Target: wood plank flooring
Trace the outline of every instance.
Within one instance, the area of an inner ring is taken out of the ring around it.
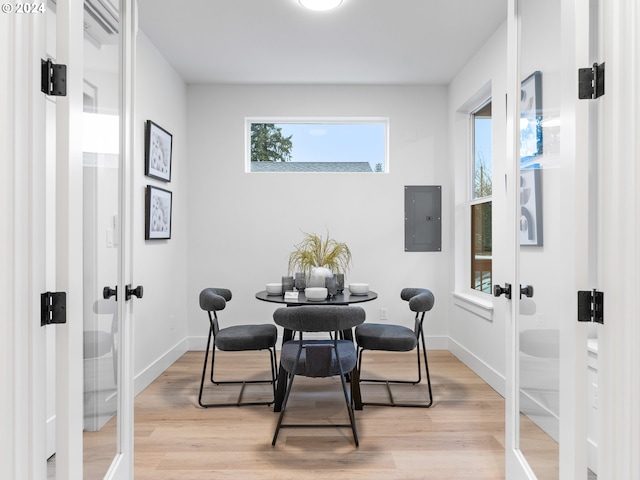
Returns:
[[[366,406],[355,414],[361,446],[355,449],[350,428],[282,429],[277,444],[272,448],[271,441],[278,416],[271,407],[233,407],[202,409],[197,406],[197,396],[204,352],[188,352],[135,399],[135,479],[153,479],[333,479],[346,478],[350,480],[393,479],[504,479],[504,399],[448,351],[429,351],[429,361],[435,402],[431,409]],[[347,416],[339,380],[297,378],[284,421],[292,421],[345,423]],[[364,360],[370,376],[385,370],[388,374],[415,375],[415,354],[371,353]],[[262,374],[251,374],[266,367],[268,360],[265,353],[218,352],[217,361],[222,370],[262,378]],[[364,401],[384,398],[384,386],[363,387]],[[224,387],[230,394],[215,394],[208,386],[207,400],[236,399],[238,387]],[[253,395],[268,395],[269,391],[260,386],[249,386],[245,392],[245,400]],[[409,387],[408,399],[417,387]]]

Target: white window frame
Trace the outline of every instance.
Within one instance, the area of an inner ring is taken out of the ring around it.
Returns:
[[[389,117],[287,117],[267,116],[265,117],[245,117],[245,173],[263,173],[251,171],[251,125],[256,123],[277,124],[324,124],[328,125],[351,124],[355,125],[368,124],[384,124],[384,157],[383,172],[305,172],[314,174],[325,173],[352,174],[357,173],[367,173],[386,174],[390,172],[389,151]],[[305,163],[292,161],[291,163]],[[284,173],[295,173],[293,172],[281,172]]]
[[[491,103],[493,108],[493,99],[491,95],[487,95],[482,101],[477,103],[475,107],[469,111],[469,141],[468,164],[469,170],[468,185],[467,224],[468,249],[466,254],[467,262],[467,277],[465,281],[466,290],[484,297],[491,296],[491,292],[484,292],[473,287],[471,281],[474,271],[474,264],[472,256],[473,250],[473,238],[472,240],[473,229],[472,220],[473,222],[472,210],[473,206],[491,202],[493,206],[493,195],[475,198],[475,148],[476,144],[475,137],[475,115],[487,105]],[[491,275],[491,283],[493,283],[493,262],[492,260]],[[492,159],[492,172],[493,170],[493,157]],[[493,124],[492,126],[492,138],[493,136]]]

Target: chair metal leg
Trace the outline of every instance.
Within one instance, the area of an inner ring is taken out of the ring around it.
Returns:
[[[212,337],[212,326],[210,329],[208,336],[207,344],[206,348],[202,374],[199,392],[198,402],[201,407],[206,408],[206,405],[202,403],[202,397],[204,386],[204,382],[206,373],[206,369],[208,360],[208,356]]]
[[[204,361],[198,400],[199,405],[204,408],[216,407],[235,406],[264,405],[272,405],[275,400],[275,387],[277,379],[276,368],[276,360],[275,347],[269,348],[270,358],[270,367],[272,380],[243,380],[221,381],[216,381],[214,377],[215,357],[215,344],[212,345],[213,331],[211,326],[209,333]],[[211,372],[210,379],[212,384],[216,385],[233,384],[242,385],[240,391],[238,398],[236,402],[222,403],[203,403],[202,399],[209,353],[211,348]],[[242,398],[246,384],[264,384],[271,383],[273,391],[273,399],[268,401],[252,402],[242,402]]]
[[[353,407],[353,400],[348,391],[347,392],[346,379],[346,374],[342,369],[342,365],[338,349],[336,343],[335,351],[337,364],[339,365],[340,377],[346,405],[349,416],[352,431],[354,439],[355,446],[359,448],[359,441],[355,421],[355,417]],[[354,381],[353,377],[351,381]]]
[[[293,383],[295,375],[287,374],[288,379],[287,386],[284,397],[279,416],[278,420],[272,441],[272,446],[275,446],[279,432],[282,427],[282,423],[284,416],[286,407],[289,397]]]
[[[432,386],[431,385],[429,369],[427,357],[427,351],[424,336],[421,332],[421,338],[423,349],[423,353],[425,364],[425,370],[427,379],[427,383],[429,395],[429,401],[425,408],[430,408],[433,404]]]
[[[269,349],[270,353],[271,363],[271,372],[273,381],[271,383],[274,397],[274,401],[271,403],[275,403],[276,395],[277,373],[277,366],[275,346]]]
[[[359,448],[359,441],[355,422],[355,418],[351,398],[347,389],[345,373],[341,371],[340,374],[342,388],[350,420],[350,424],[283,424],[283,420],[287,404],[294,380],[295,374],[287,374],[288,382],[278,420],[272,441],[272,447],[276,444],[279,432],[281,428],[330,428],[351,427],[353,434],[355,446]],[[335,350],[337,363],[340,365],[340,359],[336,348]],[[298,364],[300,356],[299,351],[295,364]],[[294,370],[296,372],[297,366]]]
[[[212,384],[216,383],[214,379],[214,374],[215,354],[216,350],[215,345],[215,340],[214,342],[214,346],[211,352],[211,367],[210,380]]]
[[[340,377],[341,379],[342,387],[349,416],[350,422],[351,427],[354,439],[355,446],[359,448],[359,441],[357,431],[352,403],[350,396],[347,390],[346,381],[344,373],[341,373]]]
[[[287,386],[288,375],[285,369],[280,365],[277,369],[278,373],[277,378],[276,392],[274,406],[274,412],[280,412],[282,409],[282,403]],[[282,344],[283,345],[294,338],[294,333],[290,330],[285,328],[283,331]]]
[[[279,432],[283,425],[282,424],[287,404],[292,387],[296,371],[298,366],[302,351],[302,336],[299,341],[301,342],[297,352],[296,359],[294,365],[293,372],[285,374],[287,379],[288,379],[287,386],[283,400],[278,420],[272,441],[272,446],[275,446]]]
[[[362,405],[379,406],[409,407],[424,408],[430,408],[433,404],[433,398],[427,357],[426,346],[424,336],[421,331],[420,336],[420,341],[417,346],[417,356],[418,376],[417,380],[364,379],[360,378],[361,383],[369,382],[370,383],[385,383],[390,402],[368,402],[362,401]],[[426,404],[412,403],[396,403],[393,396],[390,384],[409,384],[416,385],[420,383],[422,378],[421,373],[420,342],[422,345],[422,352],[424,358],[428,392],[428,401]],[[358,359],[358,372],[361,373],[362,369],[362,360],[363,348],[359,348]]]

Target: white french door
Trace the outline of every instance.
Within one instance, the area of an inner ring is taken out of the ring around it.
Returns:
[[[55,248],[56,264],[55,289],[67,292],[67,324],[56,326],[55,361],[56,365],[55,404],[56,428],[55,455],[55,479],[101,478],[126,479],[133,477],[133,406],[131,338],[132,302],[126,301],[126,284],[130,283],[130,228],[128,176],[131,156],[133,36],[133,9],[131,1],[59,1],[49,4],[49,28],[55,30],[54,62],[67,65],[67,96],[56,97],[55,111]]]
[[[578,68],[589,66],[589,0],[510,0],[509,5],[509,97],[518,101],[509,103],[509,122],[511,133],[508,156],[507,181],[513,262],[511,292],[507,310],[506,466],[507,478],[588,479],[587,456],[587,334],[590,327],[577,322],[577,291],[587,288],[594,279],[588,258],[595,238],[588,224],[589,214],[595,214],[590,197],[589,173],[595,157],[590,153],[588,101],[578,99]]]

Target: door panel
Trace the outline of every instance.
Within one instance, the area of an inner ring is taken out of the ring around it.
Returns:
[[[519,249],[520,282],[515,285],[519,306],[516,317],[517,343],[519,426],[519,447],[538,479],[557,479],[559,474],[560,362],[560,322],[571,315],[565,300],[573,297],[571,289],[573,282],[570,242],[563,240],[571,236],[572,217],[560,205],[573,196],[570,159],[561,158],[560,143],[562,128],[560,113],[561,90],[560,25],[560,2],[552,0],[520,0],[519,4],[520,36],[519,76],[521,80],[520,115],[519,212]],[[519,285],[532,285],[533,297],[520,296]]]
[[[119,83],[120,62],[118,28],[119,11],[107,2],[102,8],[96,8],[95,1],[89,0],[85,2],[84,20],[85,24],[83,86],[83,266],[84,288],[83,299],[84,429],[83,440],[84,476],[90,478],[104,478],[117,452],[118,368],[118,304],[115,297],[103,298],[104,286],[115,289],[118,283],[120,246],[118,218],[120,154],[119,126],[120,122]]]
[[[125,277],[128,273],[125,258],[128,237],[125,177],[128,156],[129,134],[131,110],[129,106],[132,85],[126,61],[133,56],[126,36],[131,34],[131,29],[124,27],[131,21],[126,10],[131,8],[130,2],[84,0],[83,123],[83,243],[84,287],[83,303],[84,319],[84,402],[83,469],[85,478],[130,478],[132,470],[132,412],[125,410],[133,408],[132,396],[130,360],[127,322],[132,306],[125,306]],[[104,297],[105,289],[116,289],[117,294]]]
[[[83,109],[84,115],[83,176],[83,259],[84,281],[83,307],[84,421],[84,475],[91,478],[103,478],[116,454],[117,448],[117,416],[118,394],[117,376],[118,356],[118,306],[115,296],[108,299],[103,299],[103,287],[108,286],[113,288],[117,285],[119,245],[117,218],[118,207],[119,153],[118,63],[117,44],[110,46],[102,45],[99,50],[85,37],[85,57],[99,62],[106,71],[96,72],[89,62],[85,62],[84,79],[85,88]],[[110,50],[116,49],[115,56]]]
[[[121,28],[124,18],[130,26],[131,19],[122,11],[117,0],[98,1],[88,0],[84,2],[57,2],[55,6],[59,62],[68,64],[67,97],[60,97],[57,108],[57,179],[56,186],[58,283],[68,291],[68,326],[57,332],[57,425],[56,478],[132,478],[132,462],[132,405],[130,345],[123,328],[132,308],[125,308],[124,290],[126,269],[124,258],[128,233],[126,205],[125,170],[130,152],[127,129],[131,126],[130,96],[132,89],[131,77],[124,59],[134,58],[129,41],[133,28]],[[103,298],[103,291],[106,286],[118,290],[118,297]],[[123,2],[129,12],[132,8],[129,2]]]
[[[576,25],[585,19],[577,11],[588,9],[588,2],[570,2],[562,0],[515,0],[511,32],[518,45],[510,67],[516,71],[513,88],[517,102],[515,110],[512,182],[514,208],[515,250],[509,354],[512,377],[507,399],[508,411],[507,471],[509,478],[587,478],[586,455],[586,417],[587,353],[586,328],[576,322],[576,293],[585,273],[579,266],[586,261],[585,236],[585,218],[577,201],[588,189],[588,182],[582,172],[588,168],[585,152],[576,139],[588,139],[584,121],[578,120],[577,75],[576,60],[579,56]]]

